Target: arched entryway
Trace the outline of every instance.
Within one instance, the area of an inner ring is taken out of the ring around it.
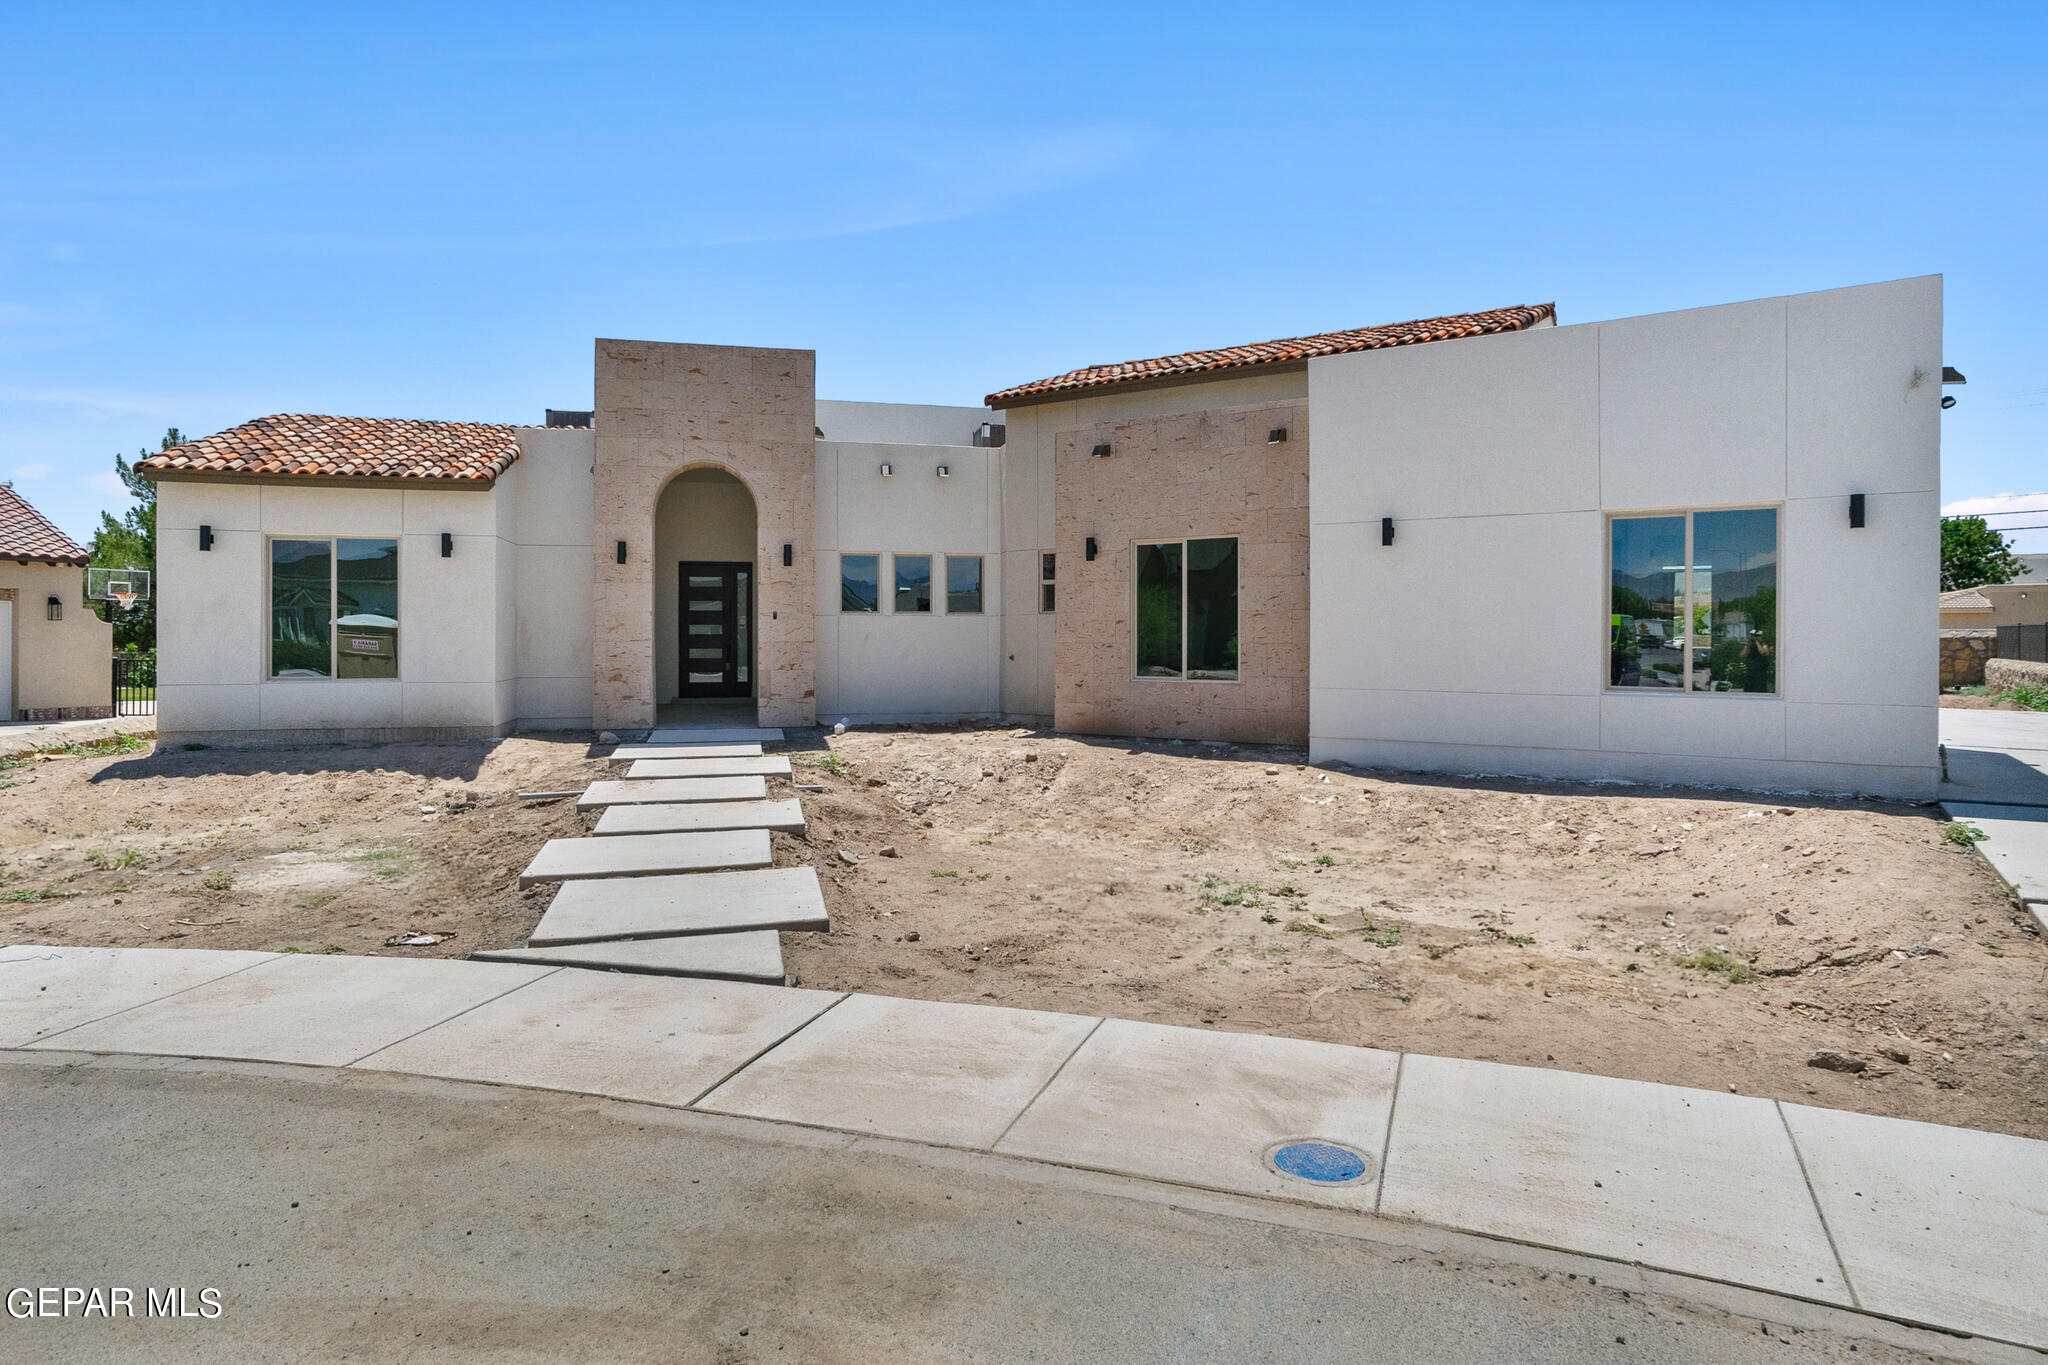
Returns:
[[[751,709],[758,694],[758,576],[756,570],[757,525],[754,499],[744,482],[722,468],[700,467],[681,471],[662,489],[655,511],[654,612],[656,704],[683,710]]]

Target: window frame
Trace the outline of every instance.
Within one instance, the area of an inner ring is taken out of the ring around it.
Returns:
[[[889,615],[907,615],[916,618],[931,618],[941,615],[942,595],[938,590],[933,578],[932,568],[942,562],[943,555],[933,552],[893,552],[889,552]],[[905,556],[915,559],[920,558],[927,562],[926,583],[930,604],[922,610],[900,610],[897,604],[899,590],[897,569],[898,561]]]
[[[1786,693],[1783,573],[1786,565],[1786,503],[1753,501],[1736,503],[1670,506],[1641,509],[1603,511],[1603,594],[1601,666],[1599,676],[1601,695],[1647,697],[1739,698],[1746,702],[1784,702]],[[1687,642],[1681,686],[1674,688],[1623,687],[1610,682],[1614,535],[1615,521],[1676,517],[1684,519],[1685,588],[1681,619],[1691,622],[1695,608],[1693,573],[1695,553],[1693,521],[1695,514],[1767,510],[1774,514],[1779,597],[1776,627],[1778,637],[1773,664],[1774,689],[1769,693],[1693,689],[1693,647]]]
[[[836,614],[867,616],[885,615],[882,589],[883,563],[887,552],[878,551],[842,551],[837,552],[840,570],[838,580],[840,604]],[[872,558],[875,562],[875,583],[877,599],[873,610],[863,611],[850,609],[845,606],[845,579],[844,560],[850,557],[857,558]],[[893,587],[893,565],[890,572]]]
[[[1143,683],[1238,685],[1243,683],[1246,671],[1242,642],[1242,587],[1244,575],[1241,555],[1244,538],[1240,532],[1135,538],[1126,546],[1127,560],[1133,571],[1130,578],[1130,608],[1131,612],[1129,670],[1132,681]],[[1188,545],[1194,541],[1231,540],[1238,556],[1236,578],[1240,645],[1235,677],[1190,677],[1188,667]],[[1144,546],[1177,544],[1182,547],[1180,576],[1181,592],[1180,626],[1181,642],[1181,672],[1176,676],[1144,675],[1138,671],[1137,652],[1138,630],[1138,576],[1136,571],[1137,553]]]
[[[944,606],[943,614],[949,616],[956,614],[974,616],[988,614],[986,557],[979,553],[952,554],[942,552],[934,557],[941,560],[945,586],[942,594],[935,589],[934,594],[935,605],[942,601]],[[953,592],[950,567],[955,560],[973,560],[977,566],[975,595],[978,605],[970,610],[955,611],[952,605]]]
[[[404,535],[358,535],[302,533],[265,533],[263,539],[263,562],[264,566],[261,683],[390,684],[404,682],[404,651],[400,651],[391,678],[346,678],[339,675],[339,585],[341,580],[339,542],[347,541],[389,541],[393,547],[395,592],[403,594],[402,564],[404,557]],[[280,541],[327,544],[328,548],[328,674],[316,678],[277,675],[274,663],[275,625],[275,544]],[[405,611],[399,607],[399,632],[404,629]]]
[[[1038,556],[1039,561],[1038,596],[1037,614],[1054,614],[1056,609],[1057,565],[1057,552],[1053,550],[1041,550]],[[1048,597],[1049,589],[1052,595]]]

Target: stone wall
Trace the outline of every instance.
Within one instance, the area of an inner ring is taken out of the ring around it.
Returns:
[[[1997,656],[1996,630],[1964,628],[1942,630],[1940,637],[1940,687],[1944,689],[1982,684],[1986,681],[1986,664]]]
[[[2008,690],[2017,685],[2025,684],[2037,687],[2048,686],[2048,663],[1993,658],[1984,665],[1983,680],[1987,686],[1996,691]]]
[[[689,468],[716,467],[745,483],[756,509],[756,701],[760,724],[805,726],[815,721],[814,567],[814,352],[599,339],[596,344],[593,631],[594,723],[600,728],[642,728],[655,719],[655,574],[666,571],[655,555],[655,512],[662,490],[675,475]],[[616,544],[627,544],[627,563],[617,563]],[[793,546],[792,564],[783,564],[783,544]]]
[[[1055,533],[1060,577],[1055,632],[1054,711],[1056,728],[1071,732],[1304,744],[1308,727],[1309,535],[1308,502],[1309,413],[1305,401],[1155,416],[1058,432],[1054,444]],[[1136,678],[1135,541],[1182,537],[1238,537],[1239,579],[1239,680],[1232,682]],[[1092,458],[1091,449],[1106,441],[1113,449],[1109,458]],[[1268,445],[1268,432],[1286,427],[1287,439]],[[1084,554],[1090,536],[1100,547],[1093,563]]]

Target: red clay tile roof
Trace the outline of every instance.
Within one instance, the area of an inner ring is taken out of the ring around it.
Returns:
[[[520,455],[514,427],[495,424],[297,415],[267,416],[140,460],[137,468],[149,477],[172,473],[455,481],[488,484]]]
[[[1140,381],[1149,381],[1390,347],[1523,330],[1555,318],[1554,302],[1428,319],[1174,355],[1119,364],[1092,366],[992,393],[984,400],[993,409],[1074,397],[1087,390]]]
[[[0,559],[84,565],[88,559],[87,552],[59,530],[9,485],[0,484]]]

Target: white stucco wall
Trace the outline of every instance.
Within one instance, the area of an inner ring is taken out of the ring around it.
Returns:
[[[817,445],[817,712],[821,723],[943,720],[995,716],[1001,709],[999,657],[1004,590],[999,572],[1001,537],[1001,449],[822,441]],[[896,553],[933,555],[934,612],[897,615],[890,600],[891,556]],[[880,613],[845,613],[840,610],[840,552],[879,553],[883,601]],[[944,611],[944,554],[982,556],[984,609],[975,615]],[[936,468],[948,465],[951,477],[939,479]],[[878,472],[884,462],[894,469],[888,478]]]
[[[983,422],[1003,423],[1004,414],[976,406],[952,406],[829,400],[815,401],[816,429],[824,433],[819,439],[837,442],[919,445],[972,446],[974,433]]]
[[[1932,796],[1935,779],[1941,280],[1925,278],[1653,316],[1319,359],[1311,363],[1311,757],[1404,768]],[[1778,696],[1694,695],[1607,687],[1607,515],[1758,504],[1780,507]],[[1867,528],[1848,528],[1848,497],[1868,496]],[[1396,518],[1396,544],[1380,546],[1381,517]]]
[[[519,729],[581,728],[590,725],[592,698],[592,554],[594,433],[588,429],[522,428],[519,433],[521,457],[510,469],[511,542],[516,548],[512,601],[515,622],[512,715]]]

